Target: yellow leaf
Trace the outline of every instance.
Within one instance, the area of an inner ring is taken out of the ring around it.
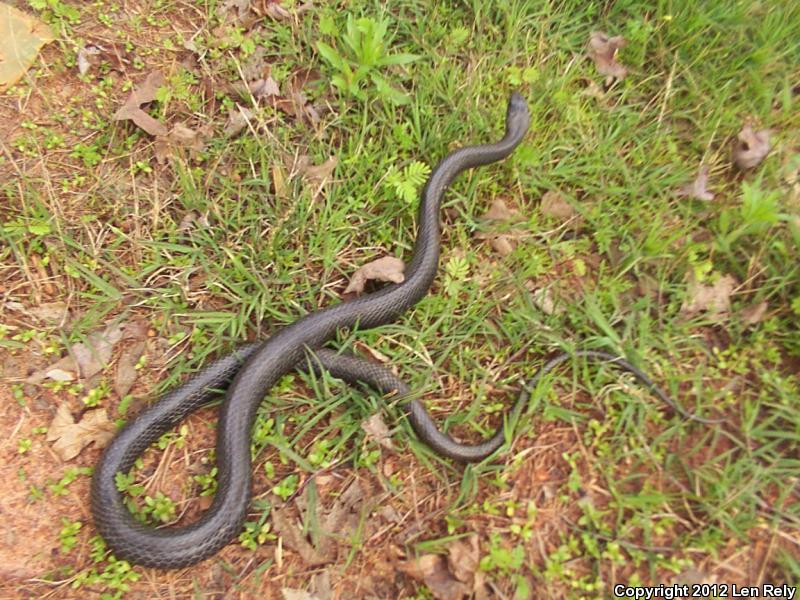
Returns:
[[[24,74],[34,61],[41,47],[54,39],[52,33],[47,25],[38,19],[6,4],[0,2],[0,92],[16,83]]]

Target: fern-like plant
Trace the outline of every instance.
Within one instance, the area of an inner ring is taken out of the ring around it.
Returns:
[[[432,169],[426,164],[418,161],[414,161],[401,170],[391,167],[386,177],[386,185],[394,189],[394,190],[399,197],[409,203],[413,202],[417,197],[420,189]]]

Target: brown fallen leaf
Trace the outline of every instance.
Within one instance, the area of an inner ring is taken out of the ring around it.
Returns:
[[[457,540],[448,545],[448,552],[447,561],[448,567],[451,572],[458,580],[468,584],[473,584],[478,567],[480,558],[479,547],[479,540],[477,534],[472,534],[468,538]]]
[[[518,222],[524,220],[524,217],[518,209],[508,206],[504,200],[500,198],[496,198],[492,203],[489,209],[481,216],[480,220],[485,223],[494,223],[498,224]],[[502,256],[507,256],[512,253],[517,244],[517,234],[513,232],[480,231],[475,234],[477,239],[484,240],[488,240],[493,250]]]
[[[546,192],[542,197],[540,205],[540,210],[543,215],[562,221],[567,221],[576,215],[575,209],[567,202],[562,194],[557,191],[551,190]]]
[[[338,162],[337,157],[332,156],[320,165],[304,167],[302,174],[306,181],[317,188],[313,195],[317,197],[324,187],[331,181],[333,172]]]
[[[501,198],[497,198],[492,201],[491,207],[482,215],[481,220],[484,221],[498,221],[503,222],[518,221],[524,219],[519,210],[515,208],[509,208],[505,201]]]
[[[284,600],[320,600],[320,597],[307,591],[298,589],[290,588],[282,588],[281,591]]]
[[[21,79],[37,57],[41,47],[54,39],[52,32],[46,24],[35,17],[4,3],[0,3],[0,91],[3,91]]]
[[[398,563],[398,569],[425,585],[434,597],[438,600],[461,600],[470,594],[472,590],[470,586],[454,577],[447,567],[447,561],[444,557],[434,554],[427,554],[414,559]]]
[[[77,64],[79,72],[82,75],[86,74],[90,69],[91,67],[100,61],[96,58],[101,55],[104,51],[101,46],[94,44],[86,44],[77,52]]]
[[[150,72],[144,82],[135,88],[129,97],[113,116],[113,120],[131,120],[139,127],[152,136],[165,136],[169,133],[167,127],[144,111],[141,106],[155,100],[158,89],[165,84],[164,74],[159,71]]]
[[[251,110],[238,104],[236,107],[230,109],[228,119],[224,127],[223,132],[226,137],[233,137],[242,131],[255,117],[255,113]]]
[[[748,325],[754,325],[762,321],[766,313],[769,304],[765,300],[744,308],[739,312],[739,316],[743,324]]]
[[[119,398],[124,397],[132,387],[138,374],[136,366],[145,349],[146,345],[145,341],[138,341],[125,349],[122,353],[118,361],[116,370],[114,388]]]
[[[557,304],[551,287],[541,288],[533,290],[531,298],[534,305],[547,315],[552,315],[558,313],[563,312],[564,307]]]
[[[716,280],[712,285],[705,285],[693,279],[689,282],[687,297],[681,307],[680,312],[683,316],[689,317],[705,311],[710,316],[726,316],[730,311],[731,303],[730,298],[737,285],[735,278],[730,275],[725,275]]]
[[[276,81],[270,76],[265,77],[267,78],[261,78],[248,82],[247,86],[252,96],[256,99],[273,96],[280,96],[280,89]]]
[[[298,526],[295,525],[288,513],[287,507],[271,511],[272,522],[274,531],[283,538],[284,544],[293,551],[297,552],[307,565],[311,566],[323,564],[327,562],[325,557],[314,548],[308,541]]]
[[[389,450],[394,449],[389,428],[384,421],[381,413],[376,413],[361,423],[361,427],[366,433],[368,437],[376,441],[383,447]]]
[[[164,164],[173,156],[179,148],[187,148],[194,159],[205,149],[205,139],[208,133],[205,129],[195,130],[178,122],[166,136],[157,136],[155,143],[155,154],[157,159],[160,164]]]
[[[337,496],[331,508],[327,513],[321,514],[319,503],[317,516],[320,526],[321,534],[318,545],[318,551],[329,562],[336,561],[339,554],[340,540],[348,539],[359,527],[361,511],[366,510],[365,505],[366,500],[364,490],[359,481],[355,478],[346,489]]]
[[[344,294],[354,293],[359,294],[363,292],[367,281],[373,280],[396,283],[402,283],[404,280],[403,272],[405,268],[404,262],[396,257],[386,256],[370,262],[362,266],[355,271],[347,287],[344,291]]]
[[[62,460],[67,461],[77,456],[86,446],[93,443],[99,448],[103,448],[113,436],[116,430],[115,425],[109,420],[105,409],[98,409],[86,412],[79,423],[75,422],[67,405],[63,404],[58,407],[57,413],[48,427],[47,441],[54,442],[53,449]]]
[[[732,156],[734,164],[740,169],[745,170],[753,168],[761,163],[770,151],[770,144],[771,130],[765,129],[755,132],[750,123],[746,123],[737,136],[737,141],[734,146]]]
[[[681,187],[676,193],[676,195],[704,201],[710,201],[714,199],[714,194],[707,190],[707,186],[709,173],[709,166],[701,166],[694,181]]]
[[[611,83],[614,79],[621,80],[627,75],[627,69],[615,59],[618,50],[626,45],[627,41],[621,36],[609,37],[605,32],[595,31],[590,34],[588,55],[594,62],[599,73],[607,76],[607,83]]]

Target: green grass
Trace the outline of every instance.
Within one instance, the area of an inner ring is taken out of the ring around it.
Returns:
[[[71,159],[44,147],[53,131],[31,130],[9,146],[23,171],[40,155],[69,161],[88,180],[58,195],[49,180],[33,173],[0,189],[10,200],[0,257],[23,282],[35,256],[47,260],[83,314],[70,333],[48,332],[65,344],[97,328],[112,315],[135,312],[148,318],[161,336],[189,336],[158,389],[167,389],[193,370],[246,338],[262,337],[317,307],[335,303],[354,268],[388,252],[410,260],[417,205],[400,177],[434,164],[454,147],[496,139],[501,134],[507,96],[516,88],[528,99],[533,123],[524,144],[506,162],[461,175],[445,199],[440,276],[428,296],[395,323],[368,332],[342,332],[339,347],[358,340],[386,355],[446,427],[474,440],[496,427],[498,411],[549,353],[582,347],[620,353],[649,372],[690,411],[725,417],[723,425],[708,427],[684,421],[613,371],[578,364],[547,379],[519,426],[510,452],[466,469],[447,465],[416,441],[396,408],[389,408],[402,427],[395,437],[404,465],[416,458],[447,486],[455,532],[436,522],[440,536],[470,531],[482,513],[526,511],[505,505],[528,448],[536,448],[539,430],[559,426],[575,436],[559,461],[567,477],[557,482],[556,496],[570,516],[550,536],[544,558],[529,538],[542,521],[495,520],[481,529],[487,574],[511,594],[526,579],[575,596],[601,597],[615,580],[664,583],[666,575],[726,555],[729,541],[746,546],[759,529],[787,531],[795,543],[782,540],[769,565],[769,575],[797,581],[799,399],[800,231],[791,218],[800,208],[787,179],[798,164],[797,80],[800,9],[791,2],[525,3],[427,3],[401,0],[384,9],[370,2],[315,8],[295,25],[270,20],[255,34],[281,85],[295,68],[316,66],[323,76],[306,94],[330,105],[314,127],[269,108],[252,106],[262,133],[210,137],[201,163],[178,159],[171,169],[156,165],[144,135],[125,125],[107,125],[114,103],[84,115],[90,139]],[[325,377],[297,375],[266,395],[255,443],[256,469],[281,457],[274,482],[347,458],[377,474],[375,444],[364,444],[360,423],[386,403]],[[403,65],[369,65],[361,85],[330,84],[343,70],[319,54],[320,42],[357,62],[345,41],[348,18],[387,23],[387,53],[417,57]],[[680,315],[692,272],[709,282],[726,273],[738,279],[731,316],[720,323]],[[525,216],[517,249],[502,259],[473,236],[494,197],[508,198]],[[602,78],[584,55],[589,33],[597,29],[625,36],[630,43],[619,54],[630,75],[597,97]],[[207,115],[197,77],[172,76],[170,101],[156,108],[167,122],[213,123],[220,132],[226,114]],[[730,144],[747,116],[774,131],[773,151],[755,172],[742,176],[730,166]],[[315,165],[338,156],[334,180],[317,198],[300,176],[290,180],[284,195],[275,195],[271,173],[302,153]],[[235,81],[251,46],[218,47],[209,33],[195,42],[209,50],[202,64],[219,81]],[[548,190],[560,190],[583,219],[575,236],[538,211],[539,198]],[[545,285],[554,273],[570,283],[560,311],[548,315],[537,308],[525,284]],[[703,203],[674,196],[703,163],[712,167],[713,203]],[[737,311],[765,299],[767,319],[747,327]],[[177,227],[189,210],[210,222],[184,233]],[[242,100],[217,87],[222,108]],[[639,283],[648,282],[654,294],[640,294]]]

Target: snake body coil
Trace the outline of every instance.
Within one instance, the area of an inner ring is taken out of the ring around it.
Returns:
[[[213,555],[239,533],[245,520],[251,496],[250,433],[260,404],[267,390],[285,373],[308,364],[322,368],[351,383],[365,383],[385,393],[394,392],[406,397],[410,390],[387,369],[346,354],[338,354],[320,347],[344,328],[368,329],[390,322],[425,296],[437,272],[439,253],[439,211],[446,188],[459,173],[467,169],[496,162],[508,156],[521,141],[529,126],[529,113],[524,99],[515,92],[508,103],[505,135],[498,143],[465,147],[446,156],[432,172],[422,194],[419,215],[419,231],[403,283],[390,285],[375,293],[310,313],[262,342],[248,344],[207,366],[178,388],[171,391],[128,423],[106,448],[92,478],[91,506],[96,526],[117,558],[138,564],[163,569],[185,567]],[[232,379],[220,409],[216,448],[218,486],[212,505],[196,523],[184,527],[156,529],[135,521],[114,484],[117,472],[127,473],[141,454],[161,436],[189,414],[215,397],[214,389],[223,387]],[[463,462],[482,460],[498,449],[506,439],[503,426],[488,440],[474,445],[462,444],[441,432],[420,402],[411,398],[403,405],[417,436],[439,454]],[[569,358],[578,357],[605,362],[632,374],[652,392],[684,416],[703,422],[711,422],[689,414],[669,399],[645,374],[619,357],[590,349],[567,354],[560,354],[548,361],[524,387],[510,414],[515,419],[527,403],[528,395],[542,376]],[[310,350],[312,361],[305,362]]]
[[[240,532],[246,516],[251,494],[250,434],[259,405],[268,389],[281,377],[303,362],[307,348],[314,350],[333,338],[340,328],[368,329],[391,322],[426,294],[437,272],[439,253],[439,210],[445,190],[459,173],[470,168],[495,162],[507,157],[521,141],[529,126],[529,113],[523,97],[514,92],[509,100],[504,137],[498,143],[460,148],[446,156],[433,171],[423,191],[419,212],[419,228],[412,259],[405,272],[405,280],[359,298],[311,313],[279,331],[264,342],[247,346],[213,363],[145,410],[123,428],[106,448],[93,476],[91,494],[92,512],[98,529],[117,558],[150,567],[175,568],[190,565],[214,554]],[[139,455],[165,432],[213,397],[212,389],[223,386],[232,378],[220,410],[216,448],[218,487],[211,506],[198,521],[185,527],[156,529],[141,524],[132,517],[115,485],[115,473],[129,471]],[[333,370],[352,359],[324,352],[318,354],[323,365]],[[346,378],[365,379],[343,367]],[[356,371],[367,369],[364,361],[353,361]]]

